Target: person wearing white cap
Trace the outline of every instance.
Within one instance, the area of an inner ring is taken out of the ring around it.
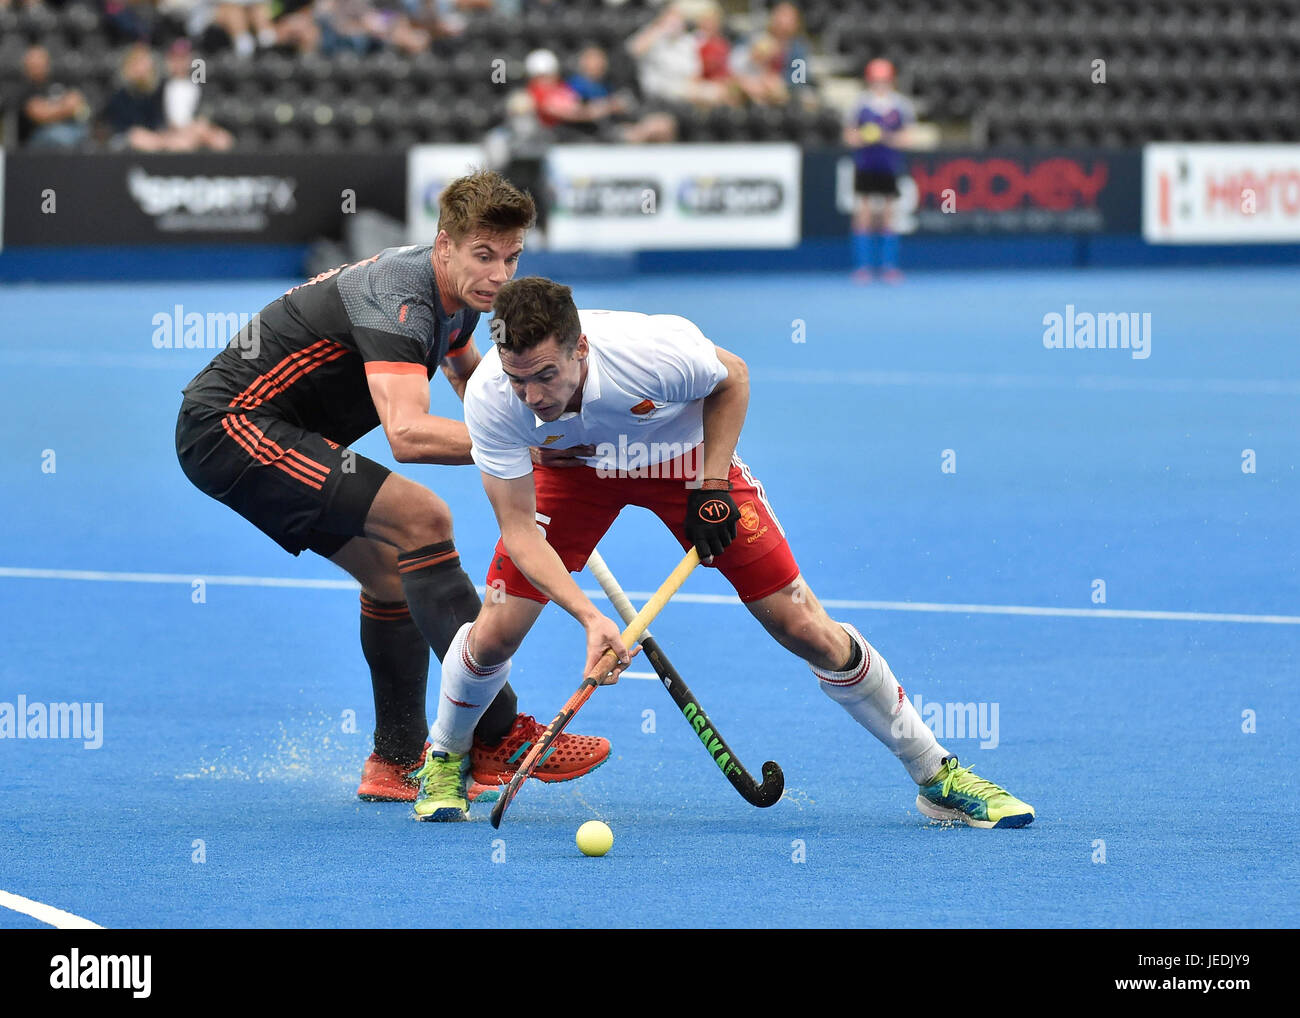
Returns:
[[[559,60],[551,50],[539,49],[529,53],[525,60],[525,69],[529,79],[527,87],[538,122],[560,141],[590,140],[594,138],[631,143],[673,140],[676,124],[667,114],[652,114],[634,123],[618,124],[613,119],[616,115],[627,112],[627,104],[622,96],[605,96],[586,99],[571,85],[561,78]]]

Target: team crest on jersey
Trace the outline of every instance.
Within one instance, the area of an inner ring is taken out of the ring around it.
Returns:
[[[549,446],[556,442],[564,437],[562,433],[558,435],[552,435],[547,437],[544,441],[542,446]]]
[[[758,531],[761,523],[755,507],[753,501],[747,501],[739,506],[739,524],[752,533]]]
[[[631,413],[638,416],[645,416],[650,414],[660,407],[655,402],[649,399],[644,399],[629,409]]]

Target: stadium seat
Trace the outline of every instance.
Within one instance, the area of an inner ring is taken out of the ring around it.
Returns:
[[[830,65],[857,76],[868,59],[884,53],[898,62],[901,84],[927,116],[945,123],[978,118],[995,138],[1030,142],[1056,136],[1105,145],[1134,144],[1159,136],[1212,140],[1289,140],[1300,130],[1292,108],[1300,86],[1300,22],[1293,0],[934,0],[922,10],[898,0],[805,0],[799,5],[816,49]],[[476,141],[501,118],[506,89],[491,80],[492,60],[505,59],[510,85],[523,83],[522,57],[538,45],[554,49],[568,72],[582,46],[596,41],[611,52],[610,84],[636,88],[636,65],[621,50],[626,39],[653,17],[659,6],[645,1],[572,0],[543,7],[529,3],[520,16],[470,12],[463,35],[435,40],[428,51],[411,56],[382,48],[365,57],[346,51],[330,56],[273,50],[247,57],[196,50],[208,64],[204,98],[235,131],[239,143],[269,144],[278,130],[315,145],[353,143],[364,130],[366,144],[430,139]],[[91,0],[0,7],[0,93],[8,95],[21,84],[22,53],[35,40],[50,49],[56,77],[102,100],[115,85],[127,39]],[[678,120],[683,141],[790,139],[804,145],[838,144],[839,113],[791,110],[686,111]],[[1095,57],[1107,60],[1107,92],[1099,93],[1090,78]],[[167,27],[152,40],[160,53],[172,37]],[[1105,114],[1088,104],[1103,97],[1109,105]]]

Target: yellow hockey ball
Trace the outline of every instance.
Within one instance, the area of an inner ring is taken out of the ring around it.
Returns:
[[[603,822],[596,820],[591,820],[581,825],[576,834],[576,843],[581,852],[587,856],[597,857],[605,855],[613,845],[613,834],[610,828]]]

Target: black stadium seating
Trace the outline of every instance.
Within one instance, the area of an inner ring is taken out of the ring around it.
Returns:
[[[1300,0],[930,0],[920,5],[899,0],[805,0],[800,7],[817,56],[816,75],[857,77],[871,57],[886,56],[899,67],[901,89],[914,97],[924,118],[975,144],[1133,146],[1150,140],[1229,141],[1300,141]],[[205,107],[211,117],[234,133],[240,146],[284,149],[399,146],[423,142],[472,142],[502,120],[508,88],[523,84],[523,56],[538,45],[553,49],[567,66],[585,44],[600,43],[611,53],[611,78],[618,87],[635,86],[635,63],[621,52],[624,41],[656,13],[649,0],[568,0],[539,7],[529,3],[521,16],[473,15],[463,36],[435,41],[430,50],[410,57],[393,51],[328,56],[262,51],[245,59],[229,51],[206,53]],[[16,0],[0,10],[0,97],[8,107],[21,83],[22,52],[33,41],[49,48],[56,79],[81,88],[93,106],[101,106],[114,87],[124,43],[95,3],[29,4]],[[807,145],[838,143],[840,115],[836,109],[796,104],[785,107],[675,109],[685,141],[791,140]],[[509,86],[492,81],[493,60],[505,59]],[[1095,61],[1105,61],[1105,82],[1094,82]],[[747,13],[749,3],[730,2],[728,10]]]
[[[851,66],[878,52],[888,56],[901,68],[904,86],[922,102],[931,120],[973,120],[977,139],[992,144],[1136,145],[1148,140],[1235,141],[1300,139],[1300,115],[1293,100],[1300,92],[1300,6],[1291,0],[1248,0],[1242,4],[1204,0],[1084,0],[1076,4],[1041,0],[930,0],[918,16],[915,8],[896,3],[865,0],[848,13],[820,3],[807,22],[820,28],[823,48]],[[1105,83],[1093,83],[1093,60],[1105,60]]]

